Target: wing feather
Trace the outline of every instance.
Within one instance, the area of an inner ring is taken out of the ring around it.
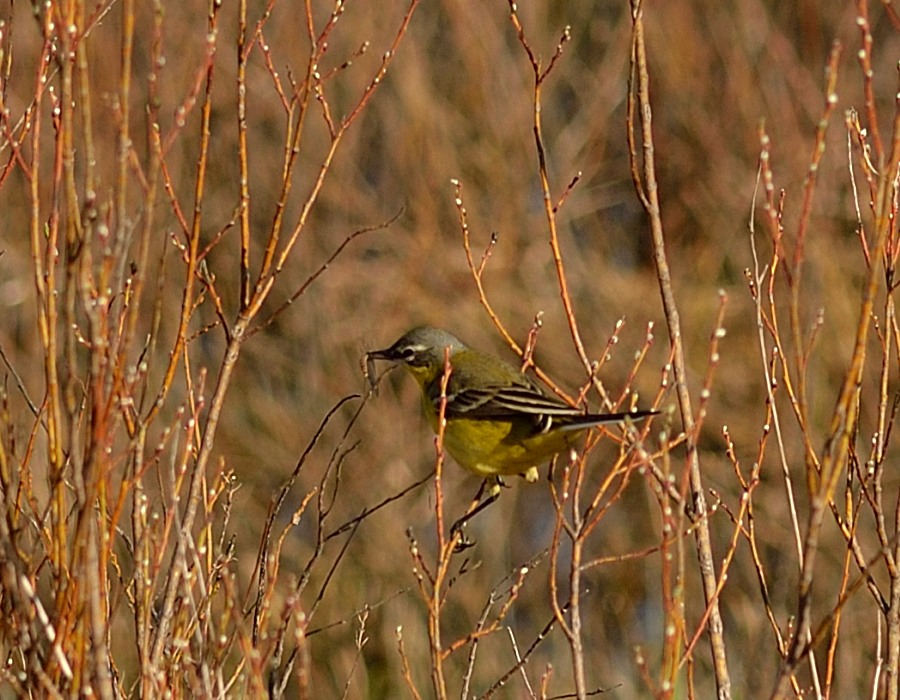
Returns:
[[[539,386],[526,375],[517,374],[505,383],[487,384],[473,387],[466,377],[457,373],[451,375],[447,391],[446,416],[450,419],[459,418],[504,420],[524,415],[532,417],[535,433],[548,432],[553,426],[565,430],[575,430],[599,424],[621,422],[626,419],[637,419],[658,413],[657,411],[641,411],[600,414],[591,414],[544,393]],[[440,406],[440,382],[436,381],[429,389],[428,394],[437,412]]]

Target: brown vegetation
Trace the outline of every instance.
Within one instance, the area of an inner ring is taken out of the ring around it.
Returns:
[[[0,695],[122,697],[589,697],[603,689],[609,697],[898,697],[900,663],[900,481],[894,468],[900,333],[894,305],[900,129],[897,71],[900,23],[890,3],[645,2],[368,2],[219,3],[49,1],[0,9],[0,360]],[[367,396],[359,358],[421,322],[447,327],[474,346],[524,360],[559,392],[594,407],[657,406],[664,413],[638,429],[598,431],[535,486],[516,482],[467,526],[476,546],[456,554],[446,528],[464,510],[478,483],[447,460],[421,418],[415,386],[398,372],[382,379],[379,396]]]

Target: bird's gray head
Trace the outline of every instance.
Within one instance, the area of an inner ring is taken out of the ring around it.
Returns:
[[[465,344],[449,332],[438,328],[423,326],[414,328],[403,335],[388,348],[369,352],[367,356],[369,360],[381,359],[407,364],[409,367],[443,365],[445,349],[448,348],[451,355],[466,348]]]

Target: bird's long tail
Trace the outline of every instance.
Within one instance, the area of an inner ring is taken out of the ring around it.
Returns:
[[[636,411],[599,414],[586,414],[566,420],[564,425],[559,427],[563,430],[578,430],[589,427],[613,423],[620,423],[628,421],[633,421],[660,414],[659,410],[642,410]]]

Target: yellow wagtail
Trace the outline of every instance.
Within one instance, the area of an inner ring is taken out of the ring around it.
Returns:
[[[418,382],[422,390],[425,414],[432,428],[437,432],[441,397],[441,387],[445,366],[445,349],[449,354],[450,374],[446,389],[444,446],[459,465],[484,479],[484,486],[490,485],[490,502],[498,495],[502,476],[519,474],[531,483],[538,479],[537,465],[553,457],[574,443],[589,427],[638,419],[660,413],[652,410],[598,414],[586,413],[544,393],[534,381],[511,365],[491,355],[471,349],[449,332],[434,327],[417,327],[406,333],[388,348],[366,353],[367,368],[372,382],[374,360],[385,360],[403,364]]]

